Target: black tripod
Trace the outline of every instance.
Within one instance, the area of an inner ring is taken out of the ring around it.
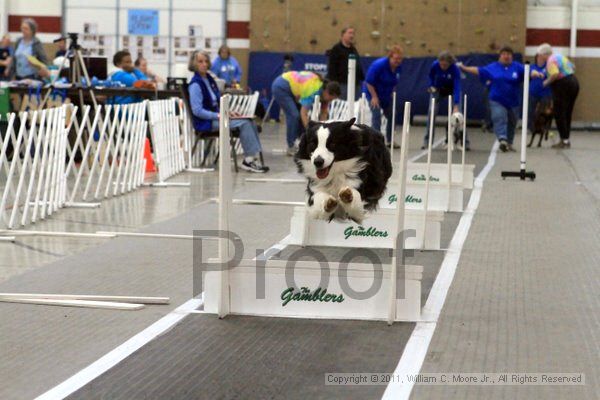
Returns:
[[[49,98],[57,78],[59,77],[62,71],[66,66],[67,60],[72,60],[70,64],[70,81],[72,85],[78,89],[78,94],[82,111],[84,104],[84,99],[82,81],[82,74],[89,89],[89,93],[95,110],[97,110],[98,106],[94,91],[91,87],[91,82],[82,54],[82,48],[78,43],[78,33],[68,33],[68,37],[62,37],[54,40],[55,43],[62,40],[70,39],[70,44],[56,75],[52,80],[49,88],[39,108],[43,108]]]

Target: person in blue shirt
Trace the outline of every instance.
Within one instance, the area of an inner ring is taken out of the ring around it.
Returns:
[[[50,76],[50,72],[46,66],[48,60],[42,43],[36,36],[38,26],[34,19],[28,18],[22,19],[21,28],[22,37],[16,40],[14,48],[14,54],[12,58],[12,63],[10,67],[11,72],[16,80],[30,79],[41,80]]]
[[[453,113],[461,111],[462,98],[461,97],[461,73],[456,63],[455,57],[449,51],[442,51],[438,56],[437,60],[432,63],[429,74],[429,86],[428,90],[430,94],[429,104],[424,141],[422,149],[427,147],[429,138],[431,107],[431,99],[435,97],[435,108],[433,112],[433,137],[435,134],[435,118],[439,111],[440,103],[447,99],[451,94],[453,103]],[[466,150],[470,149],[468,137],[466,140]],[[448,142],[448,134],[446,134],[446,147]]]
[[[125,87],[133,87],[136,81],[143,80],[148,80],[148,78],[138,69],[134,67],[133,61],[130,53],[127,50],[117,51],[113,57],[113,63],[117,70],[112,73],[110,77],[110,80],[123,83]],[[113,104],[127,104],[139,102],[142,100],[139,96],[115,96],[113,100]]]
[[[482,83],[490,81],[490,85],[489,98],[494,132],[500,144],[501,152],[514,151],[513,144],[519,109],[521,94],[521,86],[524,76],[524,65],[513,60],[514,53],[511,47],[505,46],[500,49],[498,61],[482,67],[458,65],[464,71],[479,76]],[[532,71],[531,76],[535,78],[540,78],[544,75],[536,71]]]
[[[530,83],[529,94],[528,128],[531,132],[533,128],[535,112],[537,105],[542,102],[552,101],[552,93],[551,88],[543,85],[543,79],[532,79]],[[534,62],[531,66],[531,71],[537,71],[546,77],[545,71],[546,67],[546,61],[538,54],[535,55]]]
[[[230,48],[226,45],[222,45],[219,49],[217,57],[212,61],[211,71],[219,78],[225,80],[226,86],[231,87],[237,85],[241,80],[242,73],[241,68],[238,62],[231,54]]]
[[[199,132],[209,132],[219,129],[219,105],[220,93],[215,81],[209,73],[210,65],[209,54],[196,50],[191,54],[188,66],[189,70],[194,73],[188,87],[193,125],[195,130]],[[263,173],[270,169],[262,164],[257,160],[261,149],[257,128],[253,121],[247,118],[230,120],[230,128],[239,128],[239,137],[244,153],[244,159],[240,167],[248,172]]]
[[[402,48],[398,44],[391,47],[386,57],[379,58],[371,64],[367,72],[366,78],[363,84],[363,90],[370,104],[372,115],[372,128],[379,131],[381,127],[381,111],[387,119],[387,127],[385,135],[387,142],[391,142],[392,122],[392,95],[398,82],[401,71],[401,64],[403,60],[404,52]],[[400,144],[394,143],[394,148],[399,148]]]

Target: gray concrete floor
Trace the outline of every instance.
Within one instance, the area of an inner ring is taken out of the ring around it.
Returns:
[[[441,372],[446,370],[495,371],[501,368],[519,370],[535,368],[542,372],[545,360],[553,367],[581,368],[590,375],[598,373],[598,320],[598,281],[589,268],[598,264],[598,194],[600,190],[598,155],[600,137],[578,132],[573,139],[573,149],[561,153],[547,148],[531,150],[529,158],[538,175],[533,195],[524,182],[500,182],[499,170],[518,168],[517,154],[501,154],[485,185],[483,198],[441,320],[423,370]],[[22,399],[41,394],[108,352],[194,295],[192,242],[168,240],[123,238],[107,240],[20,238],[16,244],[0,243],[0,291],[18,291],[164,295],[172,297],[172,305],[152,307],[134,313],[9,304],[0,304],[0,399]],[[91,232],[99,230],[116,230],[190,234],[196,229],[216,228],[216,206],[205,202],[216,195],[217,174],[184,174],[174,177],[173,181],[191,181],[191,188],[149,188],[105,202],[99,210],[65,209],[31,229]],[[288,232],[290,210],[235,207],[234,216],[249,253],[281,240]],[[144,377],[120,374],[121,364],[76,394],[81,398],[153,398]],[[479,398],[490,393],[499,398],[551,398],[554,391],[521,391],[416,387],[414,398]],[[270,177],[294,176],[292,159],[269,150],[285,147],[281,126],[268,124],[262,137]],[[247,172],[236,175],[236,196],[289,200],[302,200],[302,189],[282,191],[278,186],[244,183]],[[493,136],[471,130],[472,152],[468,153],[467,162],[476,163],[479,170],[486,162]],[[291,398],[284,385],[273,392],[248,392],[247,386],[238,387],[232,392],[220,391],[218,375],[213,373],[210,390],[218,398],[248,398],[247,394],[274,393],[273,398]],[[435,279],[443,252],[416,253],[416,262],[425,266],[424,297]],[[397,324],[399,341],[378,343],[388,359],[397,361],[414,324]],[[138,366],[159,361],[141,350],[126,361]],[[447,215],[443,236],[447,244],[455,229],[459,215]],[[419,152],[423,128],[412,128],[411,155]],[[558,277],[567,296],[560,303],[548,298],[558,283],[552,279]],[[590,378],[587,388],[570,397],[584,398],[599,392],[597,383]],[[562,244],[554,232],[566,231],[569,238],[586,235],[573,250],[568,239]],[[351,395],[347,388],[328,393],[327,398],[361,398],[359,391]],[[156,385],[164,385],[174,369],[165,369],[163,374],[151,375]],[[189,318],[190,331],[202,331],[202,318]],[[360,348],[356,358],[348,365],[361,372]],[[531,214],[535,217],[527,230],[518,223]],[[123,377],[127,375],[127,390],[114,392]],[[525,326],[526,337],[511,334],[514,327]],[[563,273],[566,257],[575,274]],[[259,382],[272,391],[267,373]],[[569,214],[549,223],[561,210],[569,210]],[[434,160],[443,161],[445,152],[435,151]],[[206,252],[214,254],[215,244],[206,243]],[[511,302],[501,301],[507,294],[500,289],[510,290]],[[534,342],[534,338],[552,333],[547,340]],[[589,225],[585,230],[568,217]],[[574,352],[573,339],[584,345]],[[371,329],[386,329],[376,324],[368,324]],[[574,191],[578,194],[574,202],[568,194]],[[362,399],[382,393],[378,389]],[[201,355],[193,361],[207,362]],[[511,355],[519,348],[518,357]]]

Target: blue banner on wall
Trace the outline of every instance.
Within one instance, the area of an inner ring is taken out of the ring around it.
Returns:
[[[415,57],[404,59],[402,66],[402,72],[397,89],[397,123],[402,123],[403,110],[403,102],[412,101],[412,115],[427,115],[429,96],[427,89],[429,85],[428,74],[435,57]],[[262,96],[271,97],[271,85],[274,79],[282,73],[285,53],[265,52],[250,52],[248,84],[251,89],[260,91]],[[468,119],[483,119],[485,115],[485,100],[484,87],[476,76],[466,75],[462,81],[462,90],[468,97]],[[309,70],[325,75],[327,71],[327,59],[325,55],[300,53],[293,53],[294,60],[292,66],[292,70]],[[466,65],[483,66],[497,60],[497,54],[478,54],[474,53],[456,57]],[[361,57],[361,64],[365,73],[376,57]],[[280,111],[276,107],[272,112],[272,117],[276,117]],[[521,55],[515,55],[516,60],[521,60]]]
[[[133,35],[159,35],[159,14],[158,10],[142,9],[128,9],[128,34]]]

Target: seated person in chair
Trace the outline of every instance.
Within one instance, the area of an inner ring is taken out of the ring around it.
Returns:
[[[190,58],[188,69],[194,73],[189,85],[189,94],[194,130],[201,132],[209,132],[219,129],[219,104],[220,94],[215,81],[208,72],[210,68],[210,60],[208,54],[200,51],[194,51]],[[239,137],[244,153],[244,159],[240,167],[247,171],[259,173],[267,172],[269,168],[261,164],[257,158],[261,151],[261,147],[256,126],[252,120],[247,118],[231,119],[230,128],[239,128]]]
[[[156,88],[149,80],[147,76],[135,67],[130,53],[127,50],[117,51],[113,57],[113,65],[117,68],[110,76],[110,80],[123,83],[125,87],[152,88]],[[116,104],[128,104],[142,101],[141,97],[128,95],[130,96],[115,96],[113,102]]]

